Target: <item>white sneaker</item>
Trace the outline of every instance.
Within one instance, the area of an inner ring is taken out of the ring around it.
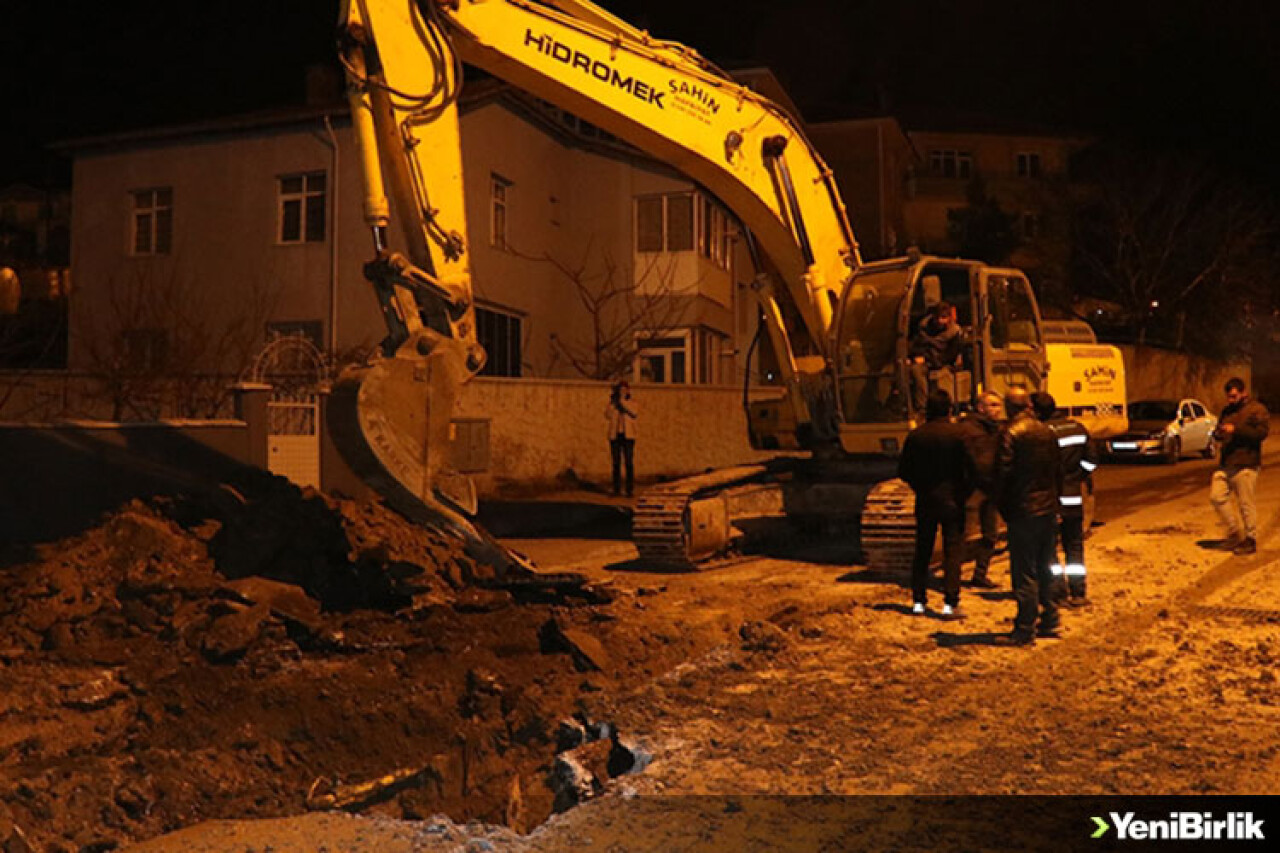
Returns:
[[[920,602],[913,603],[912,612],[915,615],[921,615],[925,613],[926,609],[925,604]]]
[[[954,613],[952,606],[948,604],[944,604],[941,615],[945,617],[952,616]]]

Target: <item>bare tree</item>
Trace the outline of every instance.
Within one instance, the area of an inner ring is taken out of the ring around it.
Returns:
[[[1092,192],[1075,210],[1074,262],[1097,294],[1123,305],[1128,327],[1139,345],[1155,339],[1182,347],[1223,354],[1244,344],[1254,315],[1267,311],[1280,283],[1276,247],[1280,229],[1275,211],[1247,186],[1205,164],[1175,155],[1112,150],[1099,157],[1090,173]]]
[[[235,301],[200,287],[177,271],[158,273],[140,266],[125,278],[108,278],[93,317],[80,316],[77,329],[93,366],[90,371],[102,389],[115,420],[153,420],[164,416],[200,418],[217,417],[223,410],[232,382],[252,361],[275,297],[270,287],[254,286]]]
[[[681,293],[673,286],[676,259],[656,254],[649,257],[642,268],[634,272],[628,267],[621,265],[606,251],[601,251],[598,263],[593,261],[594,243],[590,240],[577,262],[567,262],[546,253],[539,256],[521,255],[527,259],[550,265],[571,284],[574,293],[589,322],[589,333],[586,339],[568,339],[556,333],[551,334],[552,358],[563,359],[582,377],[603,380],[616,379],[629,373],[639,351],[646,341],[663,337],[683,325],[692,303],[691,295]]]

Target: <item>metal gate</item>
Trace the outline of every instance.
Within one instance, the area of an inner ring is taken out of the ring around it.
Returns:
[[[297,485],[319,488],[321,483],[320,463],[320,438],[319,429],[320,411],[318,394],[275,389],[268,404],[268,467],[271,472],[287,478]]]
[[[273,473],[287,478],[296,485],[321,488],[321,428],[320,395],[327,388],[329,371],[324,355],[305,334],[278,336],[268,343],[256,360],[252,371],[254,381],[272,386],[271,398],[268,404],[268,469]]]

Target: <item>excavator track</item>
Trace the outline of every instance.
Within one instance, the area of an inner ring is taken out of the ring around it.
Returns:
[[[707,561],[721,555],[733,542],[727,513],[714,511],[694,513],[691,505],[700,498],[712,498],[725,490],[761,479],[769,472],[764,466],[741,466],[674,481],[643,491],[635,502],[632,534],[642,562],[665,570],[692,571],[707,568]],[[707,529],[720,524],[721,529]]]
[[[908,485],[900,479],[891,479],[876,484],[868,494],[861,518],[861,544],[868,569],[885,572],[909,572],[913,558],[915,537],[914,494]]]

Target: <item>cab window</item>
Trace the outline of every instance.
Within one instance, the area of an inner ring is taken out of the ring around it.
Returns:
[[[1023,279],[992,275],[988,282],[988,289],[991,318],[991,341],[993,348],[1025,351],[1039,348],[1040,342],[1034,305],[1027,282]]]

